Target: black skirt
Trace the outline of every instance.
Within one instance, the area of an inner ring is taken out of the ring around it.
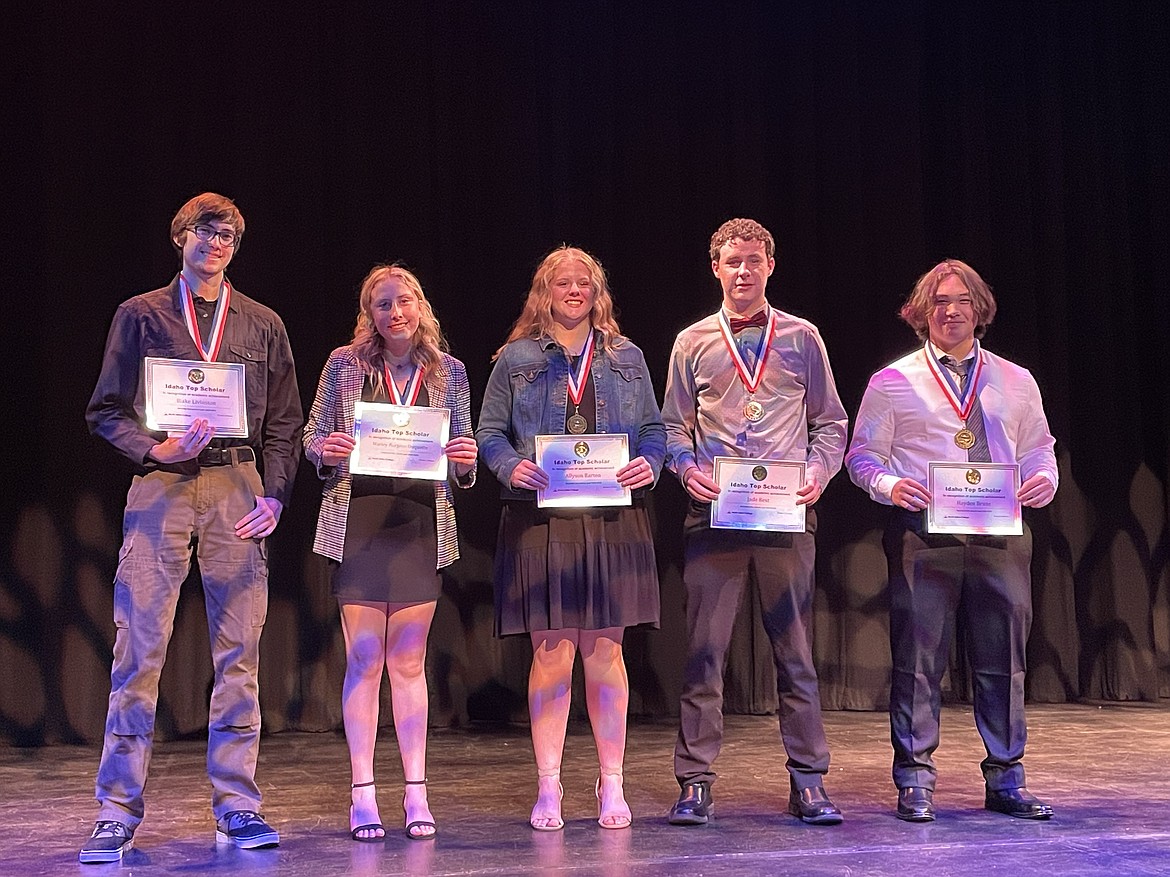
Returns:
[[[343,600],[404,603],[437,601],[441,588],[441,579],[437,571],[437,535],[435,489],[433,481],[377,476],[353,475],[342,562],[333,572],[332,584],[334,595]],[[368,379],[362,395],[369,401],[386,401],[383,393],[375,394]],[[429,404],[425,386],[416,404]]]
[[[659,584],[650,523],[643,505],[598,509],[538,509],[534,502],[506,502],[501,518],[495,564],[495,632],[497,636],[571,628],[592,630],[645,625],[659,627]]]

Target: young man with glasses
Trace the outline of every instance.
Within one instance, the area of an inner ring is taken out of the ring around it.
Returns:
[[[218,194],[206,193],[187,201],[171,223],[171,241],[181,258],[181,270],[167,287],[130,298],[118,308],[108,335],[101,373],[86,412],[90,429],[138,466],[127,499],[114,593],[116,635],[104,745],[95,788],[100,810],[94,831],[78,855],[81,863],[122,860],[144,815],[143,794],[151,752],[159,681],[182,583],[187,578],[194,548],[202,580],[214,668],[207,760],[218,841],[246,849],[276,845],[280,836],[260,817],[261,796],[254,778],[260,730],[257,675],[260,637],[267,611],[267,536],[273,532],[290,495],[299,458],[299,435],[303,417],[288,336],[278,314],[234,289],[223,273],[238,249],[245,223],[234,203]],[[147,357],[160,375],[186,374],[199,390],[219,387],[210,377],[223,364],[243,370],[235,391],[243,393],[241,423],[219,429],[236,437],[217,437],[211,418],[195,417],[186,428],[151,428],[148,413],[161,396],[147,385]]]

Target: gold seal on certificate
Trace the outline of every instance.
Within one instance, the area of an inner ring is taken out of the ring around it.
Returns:
[[[537,492],[537,507],[568,507],[627,506],[631,504],[631,491],[617,482],[617,472],[629,463],[628,437],[625,433],[610,434],[540,435],[535,436],[535,462],[549,477],[549,486]]]
[[[354,436],[356,444],[350,458],[350,471],[356,474],[440,480],[448,478],[448,462],[444,450],[449,438],[450,426],[450,411],[446,408],[420,407],[358,401],[354,407]]]
[[[715,456],[712,479],[720,486],[720,493],[712,503],[710,527],[717,528],[788,532],[805,532],[805,506],[796,504],[798,491],[804,484],[806,464],[802,461],[765,460],[724,456]]]
[[[145,424],[148,429],[167,432],[170,436],[183,435],[195,419],[206,419],[215,429],[216,437],[249,437],[245,392],[245,367],[243,363],[210,362],[152,357],[144,359],[145,382]]]
[[[1021,508],[1017,495],[1020,484],[1019,465],[970,462],[930,462],[928,466],[928,489],[932,498],[927,510],[927,532],[940,534],[1019,535],[1023,534]]]

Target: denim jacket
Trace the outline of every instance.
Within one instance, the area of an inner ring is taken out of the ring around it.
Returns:
[[[486,387],[476,437],[481,458],[499,481],[504,499],[534,499],[534,491],[510,488],[511,473],[523,458],[534,460],[536,434],[563,434],[566,415],[569,361],[560,345],[550,337],[517,340],[506,345],[496,362]],[[656,482],[665,457],[665,430],[645,360],[640,349],[626,338],[619,338],[606,351],[597,346],[591,366],[596,399],[596,432],[601,433],[627,433],[631,460],[641,455],[651,464]]]

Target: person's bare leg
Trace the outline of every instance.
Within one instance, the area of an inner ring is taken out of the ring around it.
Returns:
[[[359,826],[372,825],[380,827],[364,829],[356,834],[357,839],[369,840],[384,837],[378,810],[374,781],[374,753],[379,712],[379,693],[383,668],[386,661],[385,651],[388,608],[387,603],[340,601],[340,611],[346,650],[346,666],[342,697],[343,720],[351,765],[351,800],[350,826],[351,832]]]
[[[538,797],[531,814],[530,823],[534,829],[551,831],[562,829],[564,824],[561,812],[561,800],[563,793],[560,781],[560,768],[571,698],[572,671],[576,648],[577,630],[532,632],[533,656],[529,679],[528,696],[532,740],[538,775]]]
[[[599,760],[599,777],[596,789],[599,808],[598,822],[603,828],[622,829],[631,826],[632,815],[623,795],[623,769],[629,696],[629,686],[622,648],[623,628],[610,628],[601,630],[581,631],[579,642],[584,668],[586,700]]]
[[[394,722],[405,780],[403,804],[406,824],[411,837],[420,838],[432,836],[436,831],[427,798],[426,775],[426,754],[428,711],[428,694],[425,666],[427,640],[436,607],[435,601],[412,604],[391,604],[386,629],[385,665],[390,679]]]

